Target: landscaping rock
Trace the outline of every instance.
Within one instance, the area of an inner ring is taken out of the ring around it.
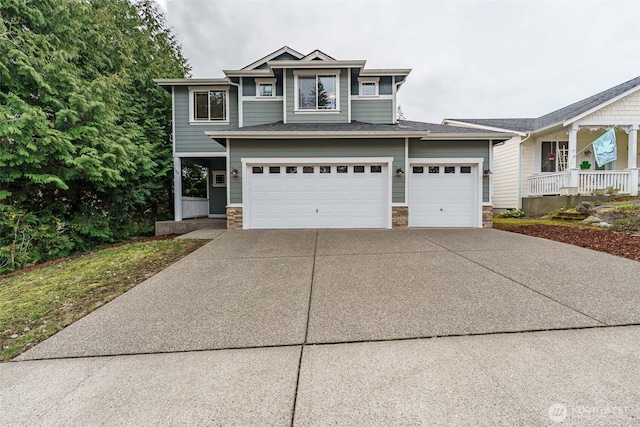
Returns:
[[[597,225],[602,228],[607,228],[611,227],[611,224],[610,224],[606,222],[601,222]]]
[[[594,211],[593,206],[591,203],[587,202],[582,202],[576,206],[575,210],[580,213],[587,215],[591,215]]]
[[[590,216],[588,217],[582,221],[585,224],[594,224],[601,223],[602,221],[601,219],[595,216]]]

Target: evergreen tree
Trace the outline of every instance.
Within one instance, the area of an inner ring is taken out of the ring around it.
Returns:
[[[40,0],[36,2],[21,0],[1,0],[0,13],[0,269],[18,248],[18,235],[29,236],[29,246],[20,250],[33,252],[32,261],[61,255],[64,251],[83,250],[99,244],[124,239],[148,229],[152,221],[170,215],[172,175],[170,95],[153,83],[155,77],[181,78],[188,75],[189,69],[175,38],[167,28],[153,1],[111,0]],[[23,227],[22,233],[13,233]]]

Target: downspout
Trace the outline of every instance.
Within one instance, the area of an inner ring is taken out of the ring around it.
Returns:
[[[240,83],[235,83],[229,79],[228,80],[230,85],[236,86],[238,89],[238,93],[237,97],[238,101],[238,107],[237,111],[238,115],[238,127],[241,128],[243,127],[243,118],[242,97],[242,78],[244,77],[239,77],[239,79]]]
[[[401,85],[405,83],[407,76],[401,81],[396,83],[395,80],[395,76],[393,76],[393,123],[396,124],[398,123],[397,116],[397,93]]]
[[[522,168],[523,164],[522,161],[523,153],[522,144],[530,138],[532,134],[527,134],[526,138],[520,140],[519,147],[519,152],[518,179],[518,209],[522,211],[522,173],[523,175]]]

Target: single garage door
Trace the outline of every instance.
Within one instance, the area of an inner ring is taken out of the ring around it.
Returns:
[[[245,227],[253,229],[312,228],[386,228],[389,208],[388,197],[388,174],[387,165],[382,163],[370,164],[323,163],[319,164],[267,164],[248,164],[246,169],[247,177],[247,192],[245,200]]]
[[[409,226],[418,227],[475,227],[478,208],[477,165],[412,165],[409,174]]]

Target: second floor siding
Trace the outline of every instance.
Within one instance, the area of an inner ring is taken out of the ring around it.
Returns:
[[[225,148],[205,135],[205,131],[213,131],[238,126],[238,113],[237,90],[233,85],[229,89],[229,95],[227,101],[229,103],[228,124],[194,123],[190,106],[190,92],[188,87],[184,86],[174,86],[174,127],[175,137],[174,146],[176,153],[219,152],[224,152]]]

